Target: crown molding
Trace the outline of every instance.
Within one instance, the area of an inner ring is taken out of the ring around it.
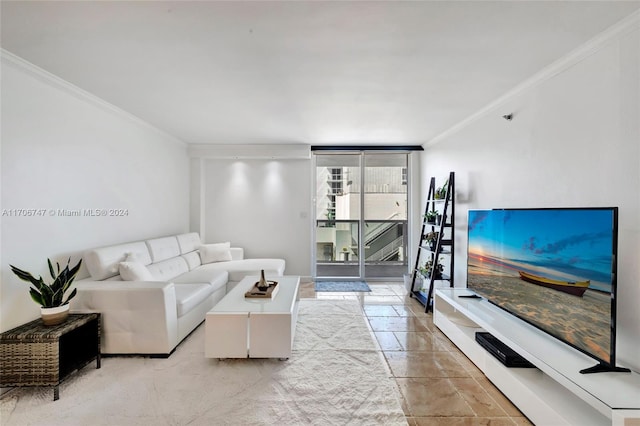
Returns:
[[[145,121],[138,117],[116,106],[91,93],[86,91],[63,79],[8,51],[0,47],[0,56],[3,65],[10,65],[51,86],[61,90],[83,101],[85,101],[103,110],[118,116],[140,126],[152,131],[169,140],[182,146],[187,146],[187,143]]]
[[[193,158],[216,159],[274,159],[283,160],[300,159],[309,160],[311,157],[311,149],[310,145],[304,144],[208,144],[190,144],[188,150],[189,156]]]
[[[563,57],[547,66],[487,105],[458,123],[427,141],[423,146],[432,146],[442,141],[449,136],[456,133],[511,99],[541,84],[581,62],[601,49],[614,39],[640,27],[640,9],[613,25]]]

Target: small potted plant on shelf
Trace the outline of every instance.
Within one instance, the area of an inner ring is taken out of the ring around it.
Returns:
[[[426,269],[426,263],[425,265],[418,267],[418,274],[422,277],[423,281],[425,281],[429,280],[430,276],[430,270]]]
[[[428,211],[424,216],[428,224],[434,224],[436,223],[436,219],[438,215],[438,212],[435,210],[430,210],[432,211]]]
[[[424,235],[424,239],[427,243],[431,251],[435,251],[438,238],[440,232],[432,231]]]
[[[442,187],[440,187],[436,189],[434,194],[434,198],[438,200],[442,200],[446,198],[447,194],[448,183],[448,179],[447,179]]]
[[[428,259],[425,263],[419,270],[420,274],[427,280],[431,279],[432,269],[433,271],[433,279],[442,279],[442,275],[444,267],[439,261],[434,267],[432,259]]]
[[[73,289],[66,299],[63,297],[73,282],[81,266],[82,260],[79,261],[77,265],[70,269],[70,257],[65,268],[61,270],[59,263],[56,263],[57,269],[57,275],[54,271],[51,261],[47,259],[49,271],[53,280],[51,284],[45,283],[42,277],[36,278],[30,273],[22,270],[12,265],[9,265],[14,274],[23,281],[30,282],[32,286],[29,291],[31,298],[37,303],[41,305],[41,316],[45,325],[56,325],[65,321],[68,316],[69,310],[69,301],[77,294],[77,289]]]

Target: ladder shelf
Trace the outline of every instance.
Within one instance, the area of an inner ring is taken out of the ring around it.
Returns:
[[[454,287],[453,277],[454,265],[454,251],[455,207],[454,203],[455,187],[455,172],[450,172],[448,178],[441,187],[436,187],[436,177],[431,177],[427,196],[427,200],[424,213],[415,264],[412,272],[410,296],[416,299],[425,306],[425,312],[429,312],[432,308],[432,304],[434,289],[437,282],[445,281],[449,283],[449,287]],[[422,275],[423,285],[417,288],[419,282]],[[428,218],[435,215],[439,216],[435,220]]]

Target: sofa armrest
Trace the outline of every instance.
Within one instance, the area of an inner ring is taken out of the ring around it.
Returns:
[[[177,315],[175,285],[169,282],[123,281],[76,281],[77,295],[70,303],[70,309],[74,312],[101,312],[101,352],[109,354],[170,354],[177,344]]]
[[[232,260],[243,260],[244,258],[244,252],[243,248],[239,248],[233,247],[230,249]]]

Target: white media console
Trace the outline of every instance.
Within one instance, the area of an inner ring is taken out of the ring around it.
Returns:
[[[579,371],[597,364],[595,360],[574,349],[483,299],[459,298],[472,292],[464,288],[448,288],[435,290],[433,316],[435,324],[533,423],[539,426],[554,425],[597,425],[640,426],[640,374],[612,372],[581,375]],[[507,368],[475,341],[476,331],[488,331],[538,368]]]

